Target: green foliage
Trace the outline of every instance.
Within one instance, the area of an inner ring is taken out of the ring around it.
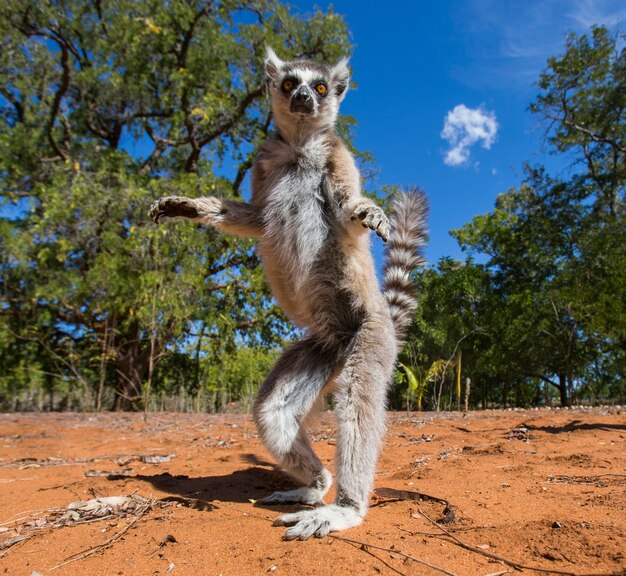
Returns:
[[[300,16],[276,0],[237,2],[119,0],[103,2],[7,0],[0,7],[3,50],[0,69],[0,403],[4,408],[152,408],[222,410],[237,402],[246,408],[292,327],[277,309],[268,292],[251,243],[182,222],[156,228],[145,216],[153,199],[166,195],[243,197],[256,148],[267,136],[271,119],[264,97],[262,62],[266,43],[278,49],[282,57],[308,56],[332,62],[351,51],[345,22],[331,10]],[[478,217],[452,233],[469,255],[463,263],[447,258],[415,275],[421,300],[391,393],[392,407],[452,408],[458,400],[455,364],[462,353],[461,378],[471,377],[471,405],[520,404],[587,399],[598,401],[626,396],[626,210],[626,48],[599,26],[586,35],[568,37],[563,55],[551,58],[538,83],[540,92],[530,109],[548,124],[547,140],[555,154],[566,154],[575,162],[569,177],[553,178],[540,166],[527,166],[524,182],[499,196],[493,211]],[[343,116],[338,130],[350,142],[355,119]],[[362,164],[372,158],[355,150]]]
[[[406,383],[406,400],[407,410],[410,410],[411,404],[411,400],[415,400],[417,410],[422,410],[422,402],[428,387],[428,379],[420,377],[420,375],[417,369],[399,362],[399,367],[403,376],[400,381]]]
[[[450,408],[457,399],[456,385],[452,376],[458,354],[462,349],[464,369],[475,370],[476,365],[482,361],[484,349],[480,343],[485,337],[485,313],[489,311],[490,279],[486,271],[471,259],[461,262],[445,258],[440,260],[436,268],[425,268],[417,274],[416,279],[419,298],[418,310],[409,334],[407,345],[401,355],[401,361],[424,375],[424,399],[430,408],[437,409],[445,406]],[[441,373],[436,372],[437,366],[446,366]]]
[[[535,103],[531,105],[531,110],[550,121],[549,141],[558,153],[573,153],[585,168],[580,177],[579,187],[593,198],[596,210],[614,215],[623,210],[626,164],[624,157],[626,150],[626,123],[624,113],[626,109],[626,50],[617,38],[611,37],[605,27],[594,27],[589,35],[569,36],[566,43],[566,52],[562,57],[549,58],[547,70],[540,76],[539,86],[542,91]]]
[[[443,259],[436,270],[426,270],[419,276],[422,299],[412,338],[421,353],[422,367],[442,358],[454,359],[457,349],[463,352],[463,372],[471,377],[474,403],[479,398],[484,406],[492,402],[526,404],[548,401],[552,392],[541,383],[555,387],[564,406],[577,399],[623,398],[626,394],[626,215],[624,194],[626,187],[626,50],[602,28],[594,28],[589,36],[569,36],[564,56],[551,58],[539,82],[541,93],[530,109],[549,123],[548,140],[554,152],[573,155],[575,169],[569,179],[554,179],[541,167],[527,166],[525,182],[498,197],[494,211],[477,217],[452,234],[471,256],[464,264]],[[446,398],[451,406],[453,393],[451,389]],[[477,266],[472,257],[485,262]]]
[[[241,199],[256,149],[267,136],[271,120],[264,94],[262,62],[266,43],[276,47],[284,57],[305,55],[333,62],[350,51],[345,22],[331,10],[299,16],[276,0],[204,2],[139,0],[87,3],[75,0],[59,3],[9,0],[0,7],[3,48],[0,93],[0,280],[2,287],[0,326],[0,401],[9,406],[17,397],[29,403],[32,391],[46,390],[49,407],[57,407],[62,394],[81,408],[139,408],[149,392],[155,397],[184,388],[195,397],[212,394],[229,379],[228,401],[248,397],[278,345],[294,331],[270,298],[251,243],[180,222],[157,228],[146,217],[152,200],[171,193],[196,197],[207,193]],[[348,133],[353,120],[347,117],[341,128]]]

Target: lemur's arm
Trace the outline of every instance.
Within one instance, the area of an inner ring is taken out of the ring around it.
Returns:
[[[154,203],[150,210],[149,215],[157,224],[161,217],[184,217],[205,224],[213,226],[224,232],[245,237],[258,238],[263,231],[258,209],[255,205],[249,203],[211,197],[206,197],[193,199],[185,197],[171,196],[160,199]]]
[[[375,232],[386,242],[389,236],[389,222],[382,209],[371,200],[361,195],[360,176],[353,157],[341,140],[337,140],[330,153],[328,168],[329,191],[339,211],[339,217],[348,231],[353,234],[357,234],[371,230]]]

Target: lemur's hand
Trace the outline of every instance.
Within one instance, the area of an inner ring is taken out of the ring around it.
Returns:
[[[208,224],[216,225],[220,222],[224,213],[224,208],[220,199],[209,197],[195,199],[184,197],[170,196],[161,199],[154,203],[149,212],[149,216],[158,224],[161,217],[182,217],[199,221]]]
[[[161,199],[153,203],[149,212],[149,216],[154,222],[158,224],[161,217],[176,217],[197,218],[199,215],[195,200],[185,197],[169,196]]]
[[[351,215],[351,220],[355,222],[360,222],[364,228],[369,228],[377,233],[377,235],[381,237],[384,242],[387,242],[389,237],[389,222],[387,217],[381,208],[370,202],[364,202],[364,203],[357,205],[352,214]]]

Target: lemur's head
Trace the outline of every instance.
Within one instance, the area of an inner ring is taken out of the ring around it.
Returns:
[[[268,47],[265,63],[266,79],[275,120],[280,131],[285,131],[299,124],[304,124],[313,129],[322,129],[332,127],[336,119],[340,103],[344,97],[349,84],[348,59],[341,59],[336,65],[331,67],[307,60],[282,61],[270,47]]]

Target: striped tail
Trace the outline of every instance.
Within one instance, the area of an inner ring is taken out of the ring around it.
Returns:
[[[417,297],[411,273],[425,263],[422,251],[427,241],[426,221],[428,210],[427,198],[417,187],[398,193],[393,200],[390,218],[390,238],[387,245],[385,262],[383,272],[383,291],[389,306],[399,342],[403,341],[407,330],[411,323],[417,306]]]

